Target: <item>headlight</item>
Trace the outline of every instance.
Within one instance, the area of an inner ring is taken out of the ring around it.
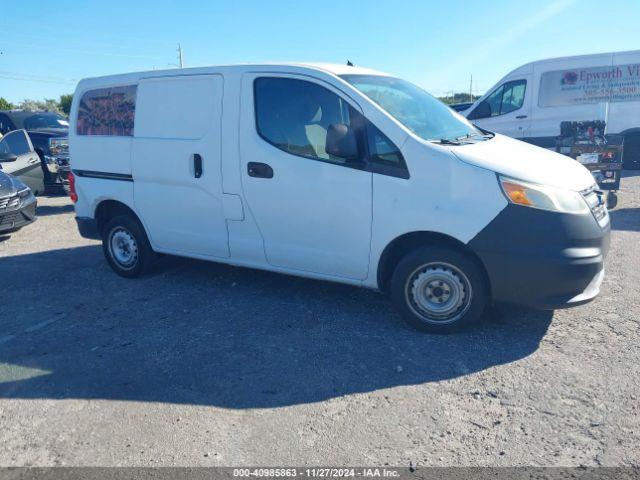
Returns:
[[[25,198],[32,194],[31,193],[29,186],[18,191],[18,196],[21,198]]]
[[[579,192],[551,187],[533,184],[510,178],[499,176],[499,180],[503,191],[508,200],[512,203],[524,206],[558,212],[574,214],[584,214],[589,212],[588,206]]]

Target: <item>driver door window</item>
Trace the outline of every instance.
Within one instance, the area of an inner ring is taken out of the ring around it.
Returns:
[[[504,91],[502,97],[502,103],[500,113],[502,115],[520,109],[524,102],[526,85],[526,81],[522,80],[523,81],[512,82],[505,85]]]
[[[476,108],[469,116],[470,119],[478,119],[495,117],[507,114],[520,109],[524,104],[526,88],[526,79],[507,82],[496,89],[482,102]]]
[[[360,115],[340,97],[327,89],[314,83],[296,79],[273,77],[263,77],[255,80],[254,88],[257,130],[261,137],[272,145],[293,155],[340,164],[346,163],[345,159],[332,155],[326,151],[327,133],[331,125],[346,125],[355,130]]]

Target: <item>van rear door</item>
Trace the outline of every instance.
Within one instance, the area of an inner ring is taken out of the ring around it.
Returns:
[[[138,86],[134,137],[132,151],[132,170],[134,181],[134,202],[155,248],[162,252],[204,257],[229,257],[227,226],[223,212],[221,164],[221,129],[223,76],[213,74],[148,78],[141,80]]]

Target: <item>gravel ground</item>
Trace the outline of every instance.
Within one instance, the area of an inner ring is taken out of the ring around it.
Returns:
[[[148,466],[191,465],[417,465],[640,465],[640,294],[640,173],[624,177],[619,206],[612,214],[612,242],[602,294],[595,302],[570,310],[543,312],[505,307],[487,313],[483,325],[463,334],[439,337],[418,333],[405,326],[383,295],[357,288],[189,260],[164,258],[152,276],[127,281],[110,272],[97,242],[82,239],[76,231],[71,203],[64,197],[41,197],[38,222],[9,237],[0,237],[0,370],[0,465]]]

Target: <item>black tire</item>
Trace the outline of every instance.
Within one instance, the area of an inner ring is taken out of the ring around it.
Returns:
[[[482,268],[475,260],[468,255],[456,249],[444,246],[428,246],[411,251],[402,258],[396,267],[391,280],[391,297],[394,304],[407,322],[413,327],[426,332],[442,334],[457,332],[479,321],[486,304],[489,291]]]
[[[126,278],[135,278],[147,273],[157,256],[151,247],[143,227],[136,218],[126,214],[117,216],[108,221],[103,230],[103,239],[102,246],[105,257],[112,269],[119,275]],[[130,251],[130,257],[125,253]]]

